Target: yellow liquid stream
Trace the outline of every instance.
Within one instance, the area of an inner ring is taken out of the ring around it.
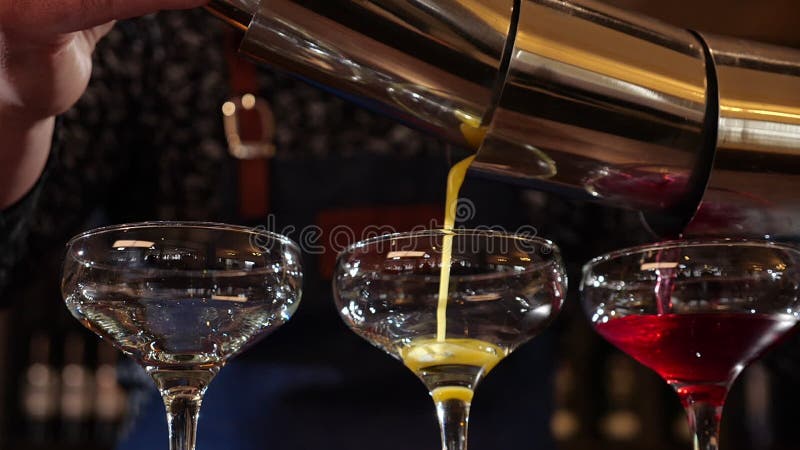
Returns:
[[[502,349],[486,342],[472,339],[447,339],[447,306],[452,255],[453,235],[445,234],[443,238],[439,289],[437,311],[437,331],[435,340],[416,340],[412,345],[401,350],[401,356],[406,366],[419,375],[424,369],[437,366],[467,366],[479,369],[480,373],[485,374],[495,366],[506,354]],[[476,157],[471,156],[454,165],[448,174],[444,221],[444,230],[453,230],[455,226],[458,199],[467,171]],[[472,387],[461,386],[437,386],[430,392],[436,403],[453,399],[471,402],[473,395]]]
[[[499,347],[483,341],[472,339],[449,339],[444,342],[431,339],[414,340],[409,346],[400,349],[400,356],[407,367],[419,376],[425,371],[440,366],[467,366],[474,369],[482,375],[486,374],[501,360],[505,357],[507,352]],[[472,388],[461,386],[441,386],[433,389],[431,393],[434,400],[438,402],[451,399],[456,399],[471,402],[473,394]]]
[[[467,144],[472,148],[477,151],[485,138],[488,130],[486,126],[482,126],[480,118],[460,110],[456,110],[455,113],[456,117],[461,121],[460,130]]]
[[[501,348],[483,341],[472,339],[447,339],[447,306],[452,258],[453,234],[445,234],[443,238],[440,278],[437,311],[437,326],[436,339],[425,339],[415,340],[411,344],[400,349],[400,355],[406,366],[419,376],[426,370],[440,366],[464,366],[484,376],[508,353]],[[452,167],[448,175],[444,219],[444,230],[454,230],[459,196],[467,171],[476,157],[471,156],[459,162]],[[457,400],[471,402],[473,395],[473,386],[436,386],[431,392],[434,401]],[[477,149],[485,136],[486,132],[477,119],[468,116],[460,117],[463,123],[461,130],[469,144]]]
[[[438,341],[444,342],[446,338],[446,315],[452,254],[452,247],[453,235],[445,234],[443,238],[439,290],[437,312],[437,332],[436,336]],[[462,186],[468,169],[476,157],[471,156],[454,165],[448,175],[445,207],[444,230],[453,230],[455,226],[456,214],[459,195]]]

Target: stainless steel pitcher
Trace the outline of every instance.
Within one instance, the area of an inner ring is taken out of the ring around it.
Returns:
[[[685,30],[589,0],[213,0],[208,8],[244,33],[240,51],[253,59],[290,72],[335,91],[356,102],[478,153],[473,171],[572,197],[640,210],[652,228],[662,234],[793,237],[800,235],[800,51]]]

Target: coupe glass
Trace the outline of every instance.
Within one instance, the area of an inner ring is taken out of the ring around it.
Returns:
[[[339,254],[334,281],[334,288],[337,307],[343,319],[355,333],[400,360],[423,381],[434,400],[441,430],[442,448],[446,450],[465,450],[467,445],[467,423],[473,392],[479,382],[495,365],[519,346],[541,332],[555,317],[563,302],[567,281],[558,249],[550,242],[543,239],[480,230],[432,231],[387,235],[358,243]],[[449,283],[440,285],[442,271]],[[442,249],[452,246],[451,253]]]
[[[276,234],[228,225],[208,223],[153,222],[115,226],[90,231],[73,238],[69,243],[63,271],[62,292],[68,309],[83,325],[111,343],[142,365],[155,381],[166,406],[171,450],[194,450],[198,414],[203,395],[209,383],[230,358],[289,319],[299,304],[302,278],[299,248],[288,239]]]
[[[696,450],[718,449],[719,424],[725,399],[731,384],[744,368],[787,335],[798,320],[798,286],[800,282],[800,252],[796,247],[770,242],[721,240],[717,241],[673,241],[618,251],[595,259],[585,265],[581,286],[583,306],[597,332],[616,347],[659,374],[676,392],[686,410]]]

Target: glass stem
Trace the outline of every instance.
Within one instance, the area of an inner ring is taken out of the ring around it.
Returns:
[[[467,434],[470,406],[470,402],[459,399],[449,399],[436,402],[437,414],[441,431],[442,450],[467,450]]]
[[[165,405],[169,430],[170,450],[195,450],[198,417],[203,397],[208,385],[218,371],[217,368],[209,370],[180,370],[168,371],[152,370],[150,374],[158,387]]]
[[[694,442],[694,450],[718,450],[720,421],[722,410],[722,405],[716,405],[712,403],[699,401],[701,402],[685,402],[685,408],[688,417],[690,430],[692,434]]]
[[[162,396],[166,407],[169,430],[170,446],[170,450],[195,450],[197,424],[202,398],[202,393],[187,393],[174,395],[169,394]]]

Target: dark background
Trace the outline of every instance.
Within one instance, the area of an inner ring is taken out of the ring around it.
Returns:
[[[124,391],[107,383],[116,354],[102,348],[100,342],[69,316],[58,293],[61,254],[41,255],[42,266],[22,291],[12,292],[1,303],[14,305],[0,314],[0,448],[27,449],[110,449],[124,419],[121,409],[115,413],[114,402],[124,402]],[[554,398],[558,407],[551,425],[562,450],[632,449],[665,450],[690,448],[685,419],[677,399],[659,378],[598,339],[573,303],[567,306],[557,325],[560,361]],[[746,369],[735,385],[726,407],[721,445],[725,450],[771,450],[800,448],[793,439],[794,425],[789,419],[799,386],[791,372],[782,371],[781,358],[791,353],[791,349],[781,348],[773,356]],[[631,10],[644,12],[683,27],[800,47],[800,2],[793,0],[607,0]],[[99,407],[96,400],[98,391],[112,400]]]

